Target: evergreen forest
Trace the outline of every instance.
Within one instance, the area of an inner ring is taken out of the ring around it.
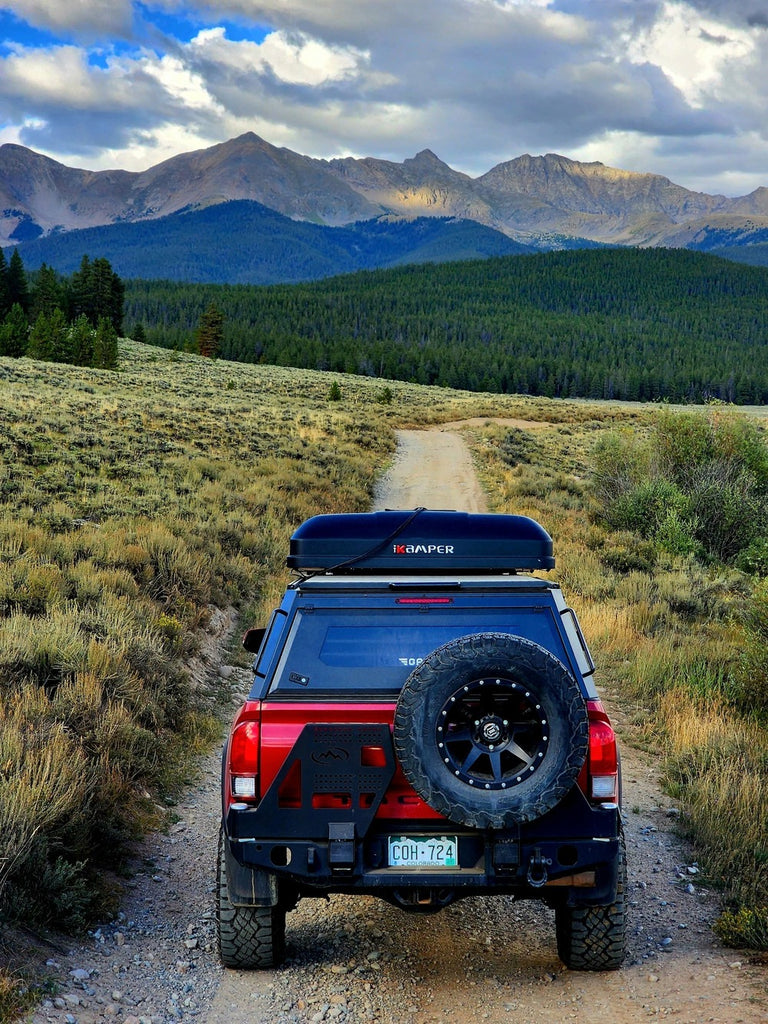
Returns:
[[[701,402],[717,399],[738,404],[768,404],[768,269],[736,264],[706,253],[666,249],[604,249],[555,252],[369,271],[300,284],[262,287],[135,280],[126,282],[126,324],[152,344],[181,349],[190,347],[202,315],[212,304],[224,315],[220,353],[224,359],[344,372],[478,391],[564,397]]]
[[[104,257],[91,260],[86,254],[82,257],[79,269],[66,279],[45,263],[34,274],[28,275],[18,249],[14,249],[9,261],[0,247],[0,356],[20,357],[25,355],[36,359],[115,370],[118,360],[118,335],[122,332],[124,284]]]

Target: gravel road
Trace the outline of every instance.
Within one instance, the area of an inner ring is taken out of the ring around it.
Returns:
[[[59,996],[43,1003],[29,1019],[35,1024],[97,1024],[156,1024],[195,1019],[208,1024],[315,1024],[321,1022],[399,1024],[501,1024],[560,1024],[573,1020],[598,1024],[619,1024],[668,1018],[683,1024],[767,1024],[766,968],[720,946],[710,930],[718,902],[701,883],[698,868],[676,832],[678,810],[660,791],[654,760],[626,746],[623,751],[630,886],[629,956],[623,969],[611,974],[584,974],[566,970],[556,956],[553,914],[537,904],[516,903],[505,897],[467,899],[434,916],[412,917],[373,898],[334,897],[329,901],[305,900],[288,916],[287,965],[273,972],[222,971],[216,956],[213,914],[216,839],[219,814],[218,754],[201,762],[199,779],[176,808],[178,819],[165,834],[151,835],[139,850],[120,915],[95,929],[82,946],[54,951],[48,967],[61,986]],[[479,512],[485,507],[466,448],[457,432],[403,431],[398,456],[377,497],[376,507],[450,507]],[[228,682],[235,695],[247,691],[250,673],[221,663],[221,651],[233,624],[231,615],[215,615],[200,661],[191,667],[201,686],[217,674]],[[611,716],[621,732],[622,709],[614,707]],[[461,481],[452,493],[443,483],[450,479]]]

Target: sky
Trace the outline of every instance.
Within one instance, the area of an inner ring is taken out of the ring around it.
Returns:
[[[202,149],[252,130],[272,144],[314,157],[367,156],[400,161],[428,147],[453,168],[475,176],[519,155],[553,153],[633,171],[659,173],[692,190],[736,196],[768,183],[768,0],[265,0],[0,0],[0,143],[19,143],[73,167],[141,170],[181,152]]]

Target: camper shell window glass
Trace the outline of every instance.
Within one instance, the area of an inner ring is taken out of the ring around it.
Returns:
[[[375,608],[307,606],[297,610],[269,691],[269,696],[294,699],[332,693],[354,693],[356,697],[397,694],[412,670],[432,651],[453,639],[479,632],[498,632],[525,637],[556,653],[567,666],[568,660],[554,617],[538,608],[516,606],[470,607],[453,602],[447,605],[439,604],[380,607]]]

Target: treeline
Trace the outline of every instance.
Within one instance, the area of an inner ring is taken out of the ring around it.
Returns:
[[[372,271],[303,284],[260,287],[225,285],[187,285],[163,281],[128,281],[126,291],[126,321],[143,325],[149,343],[185,348],[204,310],[213,302],[226,316],[221,355],[227,359],[348,372],[479,391],[568,397],[699,402],[715,398],[734,403],[768,404],[768,271],[685,250],[615,249],[561,252]]]
[[[0,248],[0,356],[27,356],[38,359],[111,369],[116,368],[118,356],[117,340],[123,326],[124,284],[106,259],[83,256],[79,269],[67,279],[45,264],[28,276],[18,250],[14,250],[8,262]]]

